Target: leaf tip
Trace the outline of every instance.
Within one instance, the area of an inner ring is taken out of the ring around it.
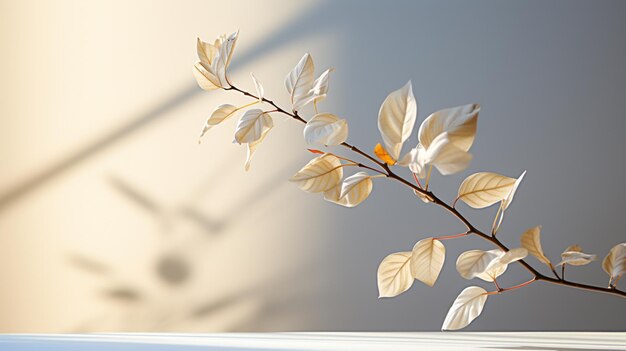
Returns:
[[[312,153],[315,154],[324,154],[324,152],[316,149],[312,149],[308,148],[307,150]]]

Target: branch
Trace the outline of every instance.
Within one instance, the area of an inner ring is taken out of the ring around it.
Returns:
[[[459,236],[465,236],[469,234],[474,234],[490,242],[504,251],[509,251],[509,248],[504,244],[495,236],[486,234],[478,229],[465,217],[455,208],[439,198],[432,192],[418,186],[398,175],[391,170],[387,164],[380,161],[357,147],[346,142],[339,144],[364,157],[380,167],[383,171],[375,169],[361,163],[355,164],[359,167],[368,169],[377,172],[397,181],[409,187],[413,190],[431,199],[433,203],[443,208],[454,216],[467,227],[467,232]],[[553,268],[552,270],[557,278],[549,277],[540,273],[533,267],[523,260],[516,261],[529,272],[533,277],[530,281],[507,289],[501,289],[495,293],[516,289],[524,286],[536,281],[541,281],[573,288],[602,293],[626,298],[626,292],[619,290],[612,286],[606,288],[569,281],[565,280],[563,276],[559,278]],[[263,98],[261,100],[273,106],[277,112],[282,113],[304,124],[308,123],[303,118],[299,116],[297,111],[289,112],[279,107],[273,101]],[[244,95],[258,100],[258,97],[246,91],[240,89],[231,84],[229,88],[222,88],[225,90],[234,90]]]

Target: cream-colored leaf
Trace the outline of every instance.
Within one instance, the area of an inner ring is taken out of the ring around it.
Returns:
[[[528,251],[524,248],[514,248],[505,252],[501,250],[495,249],[500,252],[499,256],[491,261],[484,272],[480,274],[476,276],[486,281],[494,281],[497,277],[505,272],[509,264],[513,262],[518,261],[524,258],[528,255]]]
[[[500,265],[507,265],[513,262],[515,262],[523,259],[528,256],[528,251],[526,248],[520,247],[518,248],[514,248],[510,249],[507,251],[499,258],[498,263]]]
[[[306,192],[315,193],[328,191],[340,183],[343,176],[343,171],[340,160],[335,156],[331,154],[325,154],[315,158],[308,163],[289,180],[295,182],[299,188]]]
[[[388,255],[380,264],[378,268],[377,275],[378,288],[379,292],[379,297],[394,297],[408,290],[412,285],[414,280],[411,274],[409,263],[411,259],[412,252],[399,252]]]
[[[503,254],[502,250],[497,249],[495,250],[486,251],[480,250],[471,250],[463,253],[457,258],[456,267],[458,272],[464,279],[471,279],[484,273],[491,262],[499,257]]]
[[[435,201],[430,196],[426,195],[425,195],[421,193],[416,190],[414,190],[414,194],[423,202],[425,203],[429,203]]]
[[[582,247],[580,245],[574,244],[575,245],[571,245],[566,248],[565,251],[580,252],[582,252]]]
[[[456,299],[450,309],[443,323],[442,330],[456,330],[464,328],[480,315],[487,299],[487,291],[480,287],[472,286],[463,290]]]
[[[219,80],[212,72],[210,67],[199,61],[194,64],[193,69],[193,73],[196,80],[199,86],[204,90],[213,90],[221,88],[221,85]]]
[[[253,73],[250,73],[252,79],[254,84],[258,99],[260,100],[258,101],[262,101],[264,97],[264,88],[256,78]]]
[[[352,207],[349,201],[349,196],[343,197],[345,198],[340,198],[341,192],[342,184],[340,181],[338,184],[328,190],[327,189],[324,193],[324,200],[335,203],[342,206],[347,207]]]
[[[525,170],[515,182],[509,193],[502,203],[502,211],[506,210],[511,203],[517,189],[521,183],[526,173],[526,171]]]
[[[251,162],[254,155],[257,149],[266,136],[268,132],[269,132],[271,128],[269,128],[264,130],[260,139],[256,141],[252,142],[246,144],[247,148],[247,154],[246,161],[244,167],[245,171],[248,171],[250,168]]]
[[[603,270],[610,276],[611,280],[619,279],[626,271],[626,243],[621,243],[613,247],[604,259],[602,263]]]
[[[450,175],[465,170],[468,166],[472,158],[472,155],[466,151],[461,149],[450,141],[448,133],[444,132],[435,138],[429,147],[425,152],[424,159],[420,162],[424,164],[422,165],[431,164],[443,175]]]
[[[434,285],[439,275],[445,260],[445,248],[441,241],[431,238],[423,239],[416,243],[413,249],[410,266],[413,277],[421,281],[431,287]]]
[[[516,182],[516,179],[489,172],[480,172],[471,175],[463,181],[459,189],[457,198],[474,208],[484,208],[494,204],[507,198]]]
[[[215,46],[209,43],[204,42],[199,38],[197,38],[197,53],[199,58],[201,62],[210,67],[211,64],[214,58],[217,54],[219,49]]]
[[[312,87],[314,79],[314,64],[310,55],[306,53],[290,73],[285,77],[285,85],[287,90],[290,95],[290,100],[293,107],[298,100],[306,97]]]
[[[508,267],[508,265],[499,265],[495,267],[488,267],[490,268],[486,271],[477,275],[475,276],[480,279],[488,282],[492,282],[496,279],[506,271]]]
[[[204,136],[207,131],[214,126],[222,122],[235,114],[238,109],[234,106],[229,104],[222,104],[213,110],[210,117],[206,121],[200,136],[200,138]]]
[[[527,230],[527,231],[522,234],[521,239],[520,238],[522,247],[526,248],[530,254],[534,256],[541,262],[551,267],[552,265],[549,259],[545,255],[542,248],[540,237],[541,226],[537,226]]]
[[[562,261],[556,266],[566,264],[574,266],[579,266],[588,264],[596,259],[596,255],[588,254],[584,253],[580,251],[580,246],[576,247],[569,247],[570,250],[567,250],[562,253],[561,256]]]
[[[236,142],[240,143],[251,143],[255,141],[260,140],[264,133],[273,127],[273,120],[269,114],[260,109],[253,109],[247,111],[240,119],[236,128],[235,137]]]
[[[346,119],[340,119],[335,115],[327,113],[320,113],[311,118],[307,123],[303,131],[305,140],[308,144],[317,143],[327,145],[338,145],[346,141],[348,136],[348,127]]]
[[[372,177],[364,172],[359,172],[347,178],[343,181],[339,198],[342,199],[346,199],[345,207],[353,207],[359,204],[369,196],[373,187]]]
[[[408,139],[412,132],[415,124],[417,112],[417,104],[412,91],[410,80],[404,87],[389,94],[381,106],[378,118],[378,127],[387,151],[397,161],[399,158],[403,143]]]
[[[473,143],[475,137],[477,125],[478,114],[480,110],[480,105],[474,104],[444,109],[434,113],[424,120],[419,129],[419,142],[424,148],[428,149],[437,136],[443,133],[448,133],[450,141],[463,151],[468,151]]]

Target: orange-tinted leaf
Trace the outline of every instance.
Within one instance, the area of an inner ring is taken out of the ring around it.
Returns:
[[[375,147],[374,151],[375,155],[381,160],[385,162],[387,164],[393,166],[396,162],[396,161],[385,149],[379,142]]]
[[[316,149],[306,149],[310,152],[316,154],[323,154],[325,153],[321,151]]]

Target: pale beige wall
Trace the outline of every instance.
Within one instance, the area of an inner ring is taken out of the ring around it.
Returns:
[[[0,332],[31,332],[155,330],[213,331],[247,328],[288,328],[295,318],[314,322],[315,316],[296,315],[290,302],[284,316],[265,320],[264,309],[277,300],[286,300],[304,287],[286,283],[303,272],[325,244],[323,238],[315,238],[316,229],[299,229],[299,223],[309,223],[307,216],[319,213],[319,202],[310,202],[306,212],[287,205],[298,194],[286,180],[302,161],[302,153],[286,152],[286,144],[302,144],[295,125],[280,123],[257,154],[250,172],[244,173],[245,148],[231,143],[235,120],[212,130],[201,145],[196,144],[200,128],[213,107],[225,99],[234,104],[249,101],[220,92],[209,94],[198,89],[191,74],[197,35],[207,40],[227,31],[243,31],[235,57],[249,57],[245,63],[234,63],[233,77],[243,87],[253,89],[248,74],[253,69],[268,91],[283,93],[282,78],[301,53],[288,51],[288,46],[274,47],[259,55],[254,54],[291,15],[307,8],[309,3],[188,1],[183,3],[171,1],[4,1],[0,3],[0,77],[0,160],[2,172],[0,179],[0,283]],[[191,269],[190,278],[181,284],[165,284],[155,271],[158,260],[175,256]],[[138,301],[121,303],[105,297],[105,291],[125,287],[140,295]],[[203,317],[193,317],[194,310],[215,302],[219,308]],[[258,13],[272,6],[273,20],[258,21]],[[85,259],[106,265],[101,271],[89,270]],[[222,228],[203,228],[194,214]],[[133,200],[132,191],[149,198],[150,205]],[[322,289],[319,278],[306,289]]]

